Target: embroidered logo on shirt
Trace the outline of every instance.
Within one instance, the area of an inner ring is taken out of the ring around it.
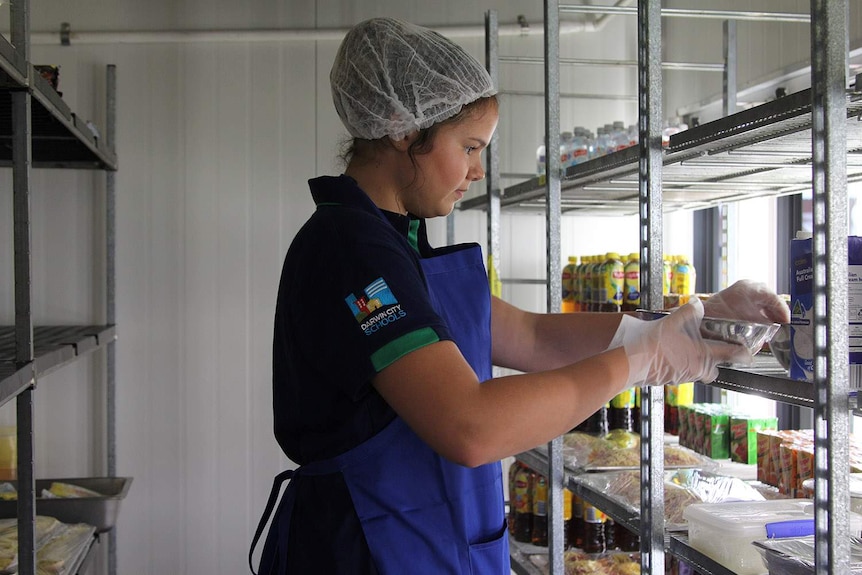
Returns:
[[[346,297],[345,301],[365,334],[369,335],[407,315],[382,277],[367,285],[359,297],[353,294]]]

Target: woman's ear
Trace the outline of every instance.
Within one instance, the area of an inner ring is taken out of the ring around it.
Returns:
[[[411,132],[402,138],[396,139],[395,137],[389,136],[392,144],[396,149],[402,152],[406,152],[415,140],[418,138],[419,132],[418,130]]]

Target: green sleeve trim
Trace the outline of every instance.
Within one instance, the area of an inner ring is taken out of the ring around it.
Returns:
[[[418,219],[414,219],[409,222],[408,233],[407,238],[409,243],[417,253],[419,252],[418,241],[418,234],[420,226],[421,221]]]
[[[440,341],[439,337],[432,327],[425,327],[402,336],[388,343],[371,355],[371,359],[373,366],[378,373],[405,355],[432,343]]]

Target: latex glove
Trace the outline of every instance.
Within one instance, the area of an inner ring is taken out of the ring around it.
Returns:
[[[608,349],[624,347],[629,364],[629,375],[624,389],[637,385],[661,385],[692,381],[711,382],[718,376],[718,365],[722,363],[735,363],[750,364],[753,358],[746,348],[740,345],[703,339],[700,333],[700,322],[704,314],[703,303],[694,297],[690,302],[658,320],[647,321],[624,315]]]
[[[777,294],[763,283],[746,280],[741,280],[710,297],[704,304],[704,315],[708,317],[734,319],[763,323],[763,322],[790,323],[790,315],[788,306]]]

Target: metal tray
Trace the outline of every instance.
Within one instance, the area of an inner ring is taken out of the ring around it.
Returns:
[[[107,477],[103,478],[72,478],[36,479],[36,511],[38,515],[54,517],[65,523],[85,523],[96,527],[97,533],[109,531],[114,527],[121,500],[125,498],[132,481],[132,477]],[[39,497],[43,489],[48,489],[53,482],[61,482],[79,486],[100,493],[102,497],[67,498],[47,499]],[[17,501],[0,500],[0,518],[13,518],[17,516]],[[10,481],[17,488],[18,482]]]

